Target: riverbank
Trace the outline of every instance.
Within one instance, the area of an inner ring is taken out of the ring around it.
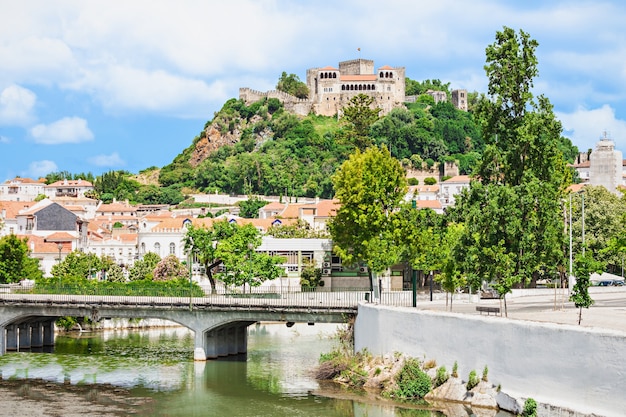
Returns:
[[[489,380],[516,399],[531,397],[543,404],[549,404],[567,410],[574,410],[581,415],[592,415],[610,417],[622,416],[626,405],[626,398],[622,393],[623,365],[626,361],[626,333],[616,330],[595,328],[491,316],[482,316],[476,313],[467,314],[383,306],[369,303],[360,305],[355,325],[355,351],[368,351],[373,355],[382,356],[392,352],[401,352],[409,356],[423,358],[434,355],[439,363],[450,367],[457,362],[459,367],[458,374],[465,378],[473,370],[479,371],[488,364],[490,375]]]

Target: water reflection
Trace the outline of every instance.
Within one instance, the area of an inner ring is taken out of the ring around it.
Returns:
[[[335,325],[296,325],[291,328],[277,324],[258,324],[249,327],[248,354],[217,361],[193,362],[193,332],[179,328],[144,331],[116,331],[57,337],[53,354],[29,353],[13,353],[0,357],[0,375],[16,387],[16,381],[45,381],[57,383],[58,397],[82,395],[80,403],[87,407],[94,401],[115,401],[116,407],[127,407],[120,415],[185,417],[194,416],[320,416],[341,417],[444,416],[440,413],[423,410],[398,408],[391,404],[375,402],[337,390],[327,396],[318,394],[326,390],[311,375],[321,352],[332,350]],[[81,394],[69,387],[92,387]],[[110,409],[96,415],[117,415]],[[129,401],[120,401],[122,397],[128,397]],[[37,406],[45,407],[50,405],[42,403]]]

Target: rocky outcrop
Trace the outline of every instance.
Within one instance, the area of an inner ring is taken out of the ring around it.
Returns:
[[[196,142],[189,161],[192,167],[196,167],[201,163],[212,153],[224,146],[231,146],[237,144],[240,140],[243,132],[246,128],[251,127],[263,120],[260,116],[256,115],[248,121],[237,119],[239,121],[230,121],[228,130],[222,127],[224,121],[217,120],[207,126],[202,137]],[[267,126],[254,134],[255,144],[256,148],[268,140],[272,139],[272,131]]]

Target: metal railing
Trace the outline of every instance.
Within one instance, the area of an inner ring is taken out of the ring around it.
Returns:
[[[169,288],[165,290],[151,288],[131,287],[123,288],[88,288],[64,285],[55,287],[40,288],[36,287],[4,286],[0,291],[0,304],[40,304],[142,306],[200,308],[261,307],[268,308],[273,307],[295,309],[304,308],[320,310],[327,309],[356,309],[359,303],[373,303],[397,306],[412,306],[413,295],[411,291],[396,291],[382,292],[380,296],[366,288],[347,288],[335,291],[321,290],[286,290],[273,290],[265,288],[230,288],[224,287],[204,293],[197,288]]]

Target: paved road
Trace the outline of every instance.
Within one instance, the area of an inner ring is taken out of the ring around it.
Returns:
[[[517,297],[507,297],[508,319],[539,321],[577,325],[579,311],[572,302],[567,301],[569,296],[557,293],[556,300],[554,293],[549,294],[521,296]],[[616,330],[626,333],[626,288],[620,287],[591,287],[589,293],[596,303],[588,309],[582,309],[582,319],[581,326]],[[453,312],[476,314],[476,305],[493,306],[499,306],[503,312],[504,306],[500,300],[482,300],[473,303],[466,300],[455,300],[452,307]],[[434,302],[425,301],[418,303],[418,308],[442,311],[446,309],[445,300],[432,301]],[[493,319],[500,319],[492,314]]]

